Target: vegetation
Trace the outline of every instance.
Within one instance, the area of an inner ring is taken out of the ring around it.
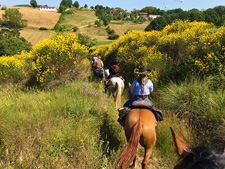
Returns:
[[[20,13],[18,9],[10,8],[5,10],[5,14],[2,15],[2,21],[0,22],[2,26],[5,26],[11,28],[23,28],[27,26],[26,23],[27,21],[21,18],[24,16]]]
[[[8,56],[12,56],[21,52],[22,51],[30,51],[31,49],[31,44],[28,42],[22,37],[20,37],[20,34],[18,30],[14,29],[10,30],[11,29],[2,29],[0,32],[0,57],[5,55]]]
[[[36,8],[38,6],[36,0],[31,0],[30,3],[33,8]]]
[[[188,11],[184,11],[181,9],[175,9],[162,12],[161,13],[161,17],[154,19],[148,26],[145,30],[147,31],[156,30],[161,30],[167,25],[172,24],[176,19],[194,21],[203,21],[208,23],[212,23],[217,26],[223,26],[225,22],[225,15],[224,10],[225,12],[225,6],[216,6],[216,7],[201,11],[197,9],[192,9]],[[155,12],[159,14],[161,12]]]
[[[41,41],[30,50],[21,52],[12,56],[0,56],[0,81],[1,87],[0,92],[1,96],[0,107],[0,168],[109,168],[114,167],[116,158],[126,142],[123,129],[117,121],[117,113],[113,100],[104,94],[103,86],[91,81],[92,74],[90,64],[91,52],[97,53],[102,56],[106,68],[116,57],[120,62],[121,74],[126,78],[126,84],[137,78],[131,70],[142,65],[153,70],[148,77],[153,81],[155,88],[150,98],[156,107],[164,111],[164,121],[157,124],[157,142],[152,154],[150,168],[172,168],[179,157],[171,156],[175,150],[169,127],[171,127],[186,140],[190,140],[191,145],[205,144],[211,146],[222,147],[225,140],[225,113],[224,109],[225,101],[224,97],[225,81],[224,52],[225,48],[224,43],[225,26],[217,27],[212,23],[178,20],[158,31],[147,32],[130,29],[117,40],[108,45],[93,47],[96,41],[87,35],[81,34],[75,35],[75,33],[53,34],[51,38]],[[82,30],[106,35],[105,28],[90,26]],[[117,30],[112,26],[118,26],[118,24],[111,24],[106,30],[113,35]],[[17,36],[12,30],[2,31],[3,37],[13,33]],[[121,102],[127,101],[126,89]],[[72,16],[74,12],[68,11],[65,16]],[[141,148],[137,154],[143,156],[144,152]],[[58,25],[65,26],[68,22],[63,23],[67,18]],[[155,9],[145,8],[146,11]],[[71,25],[71,30],[76,25]]]

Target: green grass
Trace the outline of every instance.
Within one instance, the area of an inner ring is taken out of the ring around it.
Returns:
[[[159,98],[162,106],[169,110],[174,112],[181,118],[185,117],[189,120],[190,124],[196,131],[198,136],[198,140],[196,140],[195,144],[203,144],[211,146],[222,146],[225,139],[225,135],[224,131],[225,127],[224,121],[225,117],[225,96],[223,91],[219,89],[215,90],[212,89],[210,83],[212,82],[205,80],[201,80],[197,78],[188,78],[183,82],[179,84],[176,84],[172,82],[169,86],[164,89],[159,91],[161,95]]]
[[[85,165],[85,168],[92,168],[92,166],[101,167],[99,166],[111,165],[115,159],[114,149],[118,149],[124,141],[124,137],[122,133],[116,135],[117,145],[113,144],[109,138],[113,139],[116,136],[111,136],[106,133],[103,135],[100,131],[106,130],[103,126],[108,125],[121,132],[120,126],[116,122],[115,110],[108,112],[110,105],[113,105],[112,100],[106,98],[103,93],[94,88],[94,84],[85,82],[79,82],[66,85],[53,90],[42,91],[38,90],[28,91],[30,90],[21,90],[17,88],[6,89],[1,91],[0,116],[0,136],[1,142],[0,147],[1,157],[0,168],[8,168],[12,167],[19,168],[57,168],[57,164],[62,168],[70,166],[75,166],[81,168]],[[111,154],[108,154],[100,148],[102,141],[110,141],[109,145]],[[95,158],[99,156],[99,153],[102,156],[98,158],[98,164]],[[97,107],[96,102],[100,104]],[[103,123],[107,120],[107,124]],[[9,161],[13,161],[12,165]],[[106,119],[112,117],[108,120]]]
[[[124,146],[126,142],[124,132],[122,128],[117,121],[118,115],[113,99],[104,94],[103,86],[99,86],[97,83],[89,81],[76,81],[53,89],[45,90],[34,89],[30,90],[14,86],[2,88],[0,92],[1,96],[0,105],[0,152],[1,156],[0,168],[65,168],[69,166],[73,168],[75,166],[78,168],[100,168],[113,166],[117,156]],[[153,151],[152,159],[160,159],[164,161],[164,167],[169,168],[173,165],[177,158],[174,154],[172,159],[170,156],[174,152],[175,148],[169,128],[171,125],[177,133],[182,133],[189,138],[190,132],[180,131],[185,128],[185,123],[178,121],[176,116],[165,113],[165,121],[158,123],[157,129],[157,143]],[[121,102],[124,103],[127,99],[126,92],[125,90]],[[162,166],[158,160],[154,164],[150,163],[149,166]],[[139,148],[140,159],[142,160],[143,156],[143,149]],[[142,162],[138,161],[139,165]],[[182,125],[182,127],[177,126]]]

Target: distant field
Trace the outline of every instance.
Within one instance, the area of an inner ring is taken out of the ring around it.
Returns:
[[[56,12],[40,11],[37,7],[36,9],[29,7],[6,7],[9,8],[17,8],[23,15],[23,19],[28,20],[28,27],[20,31],[22,37],[23,37],[29,42],[33,45],[37,44],[41,40],[50,38],[50,33],[51,35],[52,30],[58,21],[61,14]],[[109,44],[114,41],[108,39],[108,35],[106,31],[104,26],[100,27],[95,26],[94,24],[97,19],[93,10],[84,9],[82,10],[77,10],[72,7],[73,14],[66,15],[65,20],[62,21],[61,25],[70,25],[73,27],[80,27],[76,34],[81,33],[89,36],[93,39],[97,39],[97,44]],[[121,36],[129,30],[144,30],[150,22],[148,21],[142,24],[135,24],[130,21],[112,21],[108,26],[115,31],[115,33]],[[46,31],[39,30],[40,27],[44,27],[50,29]],[[5,10],[0,10],[0,19],[4,11]],[[72,31],[68,32],[63,33],[71,33]]]
[[[50,35],[52,31],[49,30],[45,31],[36,29],[32,29],[26,28],[28,29],[23,29],[19,32],[21,33],[21,37],[23,37],[34,46],[36,44],[40,41],[42,41],[44,39],[49,39],[50,37]]]
[[[118,34],[120,36],[125,35],[123,34],[129,30],[143,30],[148,26],[150,22],[148,21],[143,22],[145,23],[139,24],[134,24],[134,23],[130,21],[122,22],[124,24],[114,24],[118,22],[119,23],[121,23],[121,21],[114,21],[110,24],[109,25],[110,29],[113,29],[117,35]]]
[[[15,8],[19,10],[23,15],[23,19],[28,20],[28,27],[37,28],[44,27],[50,29],[54,28],[55,25],[59,19],[59,18],[61,14],[56,12],[48,11],[40,11],[39,8],[23,7],[6,7],[9,8]],[[4,10],[0,10],[0,18],[2,18],[2,14],[4,13]]]
[[[94,24],[95,20],[97,20],[97,16],[96,18],[95,13],[93,10],[76,10],[72,9],[73,13],[74,14],[68,15],[67,15],[66,19],[65,17],[65,21],[61,24],[63,25],[64,24],[80,27],[81,26],[85,26],[90,24]]]

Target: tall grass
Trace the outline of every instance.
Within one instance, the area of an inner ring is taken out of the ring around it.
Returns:
[[[198,136],[198,140],[197,144],[204,144],[212,146],[221,146],[225,140],[225,127],[224,123],[225,115],[225,94],[223,90],[218,89],[213,91],[211,87],[211,82],[207,80],[201,80],[197,78],[187,78],[184,82],[180,84],[176,84],[172,82],[169,86],[159,92],[161,95],[159,100],[164,107],[177,114],[181,119],[185,117],[189,119],[190,124],[196,131]]]
[[[23,87],[8,86],[1,90],[0,113],[0,168],[95,168],[108,168],[115,167],[115,161],[126,142],[124,131],[117,121],[118,115],[113,99],[103,93],[104,89],[95,82],[85,81],[77,81],[49,90],[42,90],[36,89],[28,90]],[[164,121],[157,124],[157,143],[154,149],[149,165],[150,167],[165,168],[172,168],[176,162],[175,148],[169,128],[171,125],[175,131],[190,140],[192,132],[187,131],[186,123],[178,120],[176,116],[171,113],[167,112],[164,115]],[[140,165],[144,154],[143,149],[139,149],[140,158],[136,163]],[[127,101],[126,92],[124,92],[122,102]]]
[[[113,149],[118,150],[121,145],[125,141],[120,128],[116,121],[115,111],[106,110],[112,105],[111,100],[107,99],[103,94],[95,89],[91,83],[83,82],[76,82],[53,90],[43,91],[36,90],[30,91],[26,90],[24,91],[17,88],[7,89],[1,90],[0,117],[0,168],[89,168],[97,168],[108,167],[112,165],[116,157],[116,153]],[[106,131],[106,125],[109,131],[113,129],[112,134],[99,131]],[[117,143],[111,142],[112,137],[116,137]]]

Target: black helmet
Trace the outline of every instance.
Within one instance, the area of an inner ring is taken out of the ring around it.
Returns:
[[[114,59],[114,64],[117,64],[119,62],[118,59]]]

